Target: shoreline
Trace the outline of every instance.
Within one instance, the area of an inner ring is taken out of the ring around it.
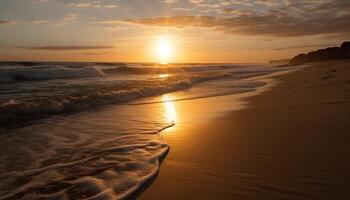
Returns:
[[[159,162],[168,151],[168,145],[159,136],[159,131],[178,120],[196,120],[177,115],[174,101],[170,99],[182,99],[195,96],[190,102],[215,101],[219,99],[225,100],[225,96],[214,98],[203,98],[209,94],[213,96],[218,94],[253,91],[255,87],[266,85],[260,81],[246,81],[241,79],[249,77],[265,75],[280,70],[270,67],[237,69],[234,73],[230,70],[217,71],[200,75],[178,76],[168,79],[147,79],[156,85],[140,93],[147,94],[160,86],[166,90],[160,90],[155,94],[160,94],[175,85],[181,88],[197,83],[199,87],[190,87],[189,89],[142,99],[138,102],[148,102],[160,101],[164,103],[119,104],[102,107],[96,107],[74,114],[60,115],[36,121],[25,126],[7,130],[2,135],[1,159],[6,161],[1,168],[4,180],[0,186],[3,193],[2,198],[22,198],[26,199],[37,198],[77,198],[82,195],[86,197],[99,198],[123,199],[136,192],[158,174],[159,168]],[[206,111],[197,106],[197,111],[204,111],[198,117],[210,118],[209,112],[215,114],[216,106],[211,106]],[[94,86],[96,79],[81,80],[89,88],[99,88]],[[38,82],[23,82],[29,87],[47,83],[38,81]],[[136,91],[136,95],[149,85],[136,82],[135,86],[140,85],[141,89]],[[222,101],[222,106],[216,107],[225,110],[231,103]],[[223,80],[210,81],[199,84],[202,80],[210,80],[216,77]],[[69,81],[61,80],[51,82],[55,85],[62,81],[67,82]],[[186,117],[195,117],[193,112]],[[187,111],[195,110],[192,105]],[[52,101],[44,101],[44,106]],[[66,85],[61,88],[65,92]],[[68,85],[74,84],[74,79]],[[217,101],[209,104],[216,105]],[[107,104],[110,98],[106,98]],[[12,157],[8,157],[10,151]],[[19,105],[14,102],[13,106]],[[38,107],[34,103],[34,108]],[[19,106],[19,108],[28,108]]]
[[[350,61],[334,61],[314,64],[301,70],[281,75],[272,74],[273,81],[255,92],[235,95],[235,97],[217,97],[210,99],[193,100],[174,103],[179,116],[179,121],[175,126],[163,131],[162,136],[170,146],[170,150],[160,167],[160,173],[140,195],[139,199],[263,199],[324,199],[345,198],[350,194],[346,192],[345,184],[349,184],[349,178],[340,166],[350,166],[350,162],[345,160],[350,157],[350,152],[345,145],[350,139],[345,133],[350,127],[345,121],[350,115],[349,96],[345,90],[339,92],[339,88],[345,87],[349,88],[348,79],[350,80],[346,66],[350,66]],[[339,130],[329,144],[329,129]],[[214,105],[220,107],[231,106],[221,109],[213,109],[207,108]],[[304,138],[294,137],[294,133],[305,134]],[[189,113],[185,110],[189,107],[196,108],[194,112]],[[200,117],[213,111],[210,118]],[[331,145],[331,149],[327,150],[320,147]],[[330,115],[332,120],[324,120],[325,116]],[[248,108],[240,109],[248,103]],[[327,171],[337,171],[335,175]],[[329,92],[331,88],[338,92]],[[335,156],[330,156],[328,150]]]

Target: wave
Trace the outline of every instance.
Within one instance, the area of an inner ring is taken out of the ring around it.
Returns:
[[[72,112],[101,105],[126,102],[132,100],[142,97],[153,96],[188,88],[197,83],[205,81],[227,77],[231,76],[225,73],[213,74],[207,74],[203,75],[179,76],[169,76],[171,77],[161,79],[157,78],[141,81],[136,81],[113,85],[91,88],[85,91],[78,92],[67,95],[63,95],[48,97],[35,97],[27,99],[11,99],[5,102],[0,105],[0,125],[9,125],[28,120],[38,118],[49,115],[59,114]]]
[[[215,70],[226,69],[220,66],[211,67],[209,66],[193,67],[155,66],[133,65],[129,66],[125,63],[71,63],[57,64],[49,63],[45,64],[41,63],[0,63],[0,83],[12,83],[20,81],[36,81],[56,79],[68,79],[92,77],[99,77],[107,75],[113,75],[124,74],[133,75],[176,73],[193,72],[199,72]]]
[[[132,75],[153,74],[166,74],[187,73],[215,72],[225,71],[236,75],[239,79],[239,77],[237,76],[251,73],[254,75],[257,73],[261,73],[268,74],[277,71],[281,71],[281,68],[262,66],[248,66],[250,67],[244,66],[244,67],[237,65],[222,65],[218,64],[214,65],[190,66],[175,65],[163,66],[152,66],[154,67],[146,66],[141,66],[143,67],[130,65],[114,66],[102,67],[101,70],[106,74],[128,74]],[[284,69],[289,69],[288,67]]]
[[[56,66],[49,65],[51,66],[39,66],[26,68],[20,67],[0,68],[0,83],[9,83],[19,81],[32,81],[43,80],[60,79],[79,78],[94,77],[98,77],[105,76],[104,72],[99,69],[95,67],[72,68],[58,65]]]
[[[174,64],[163,66],[147,64],[109,63],[47,63],[25,62],[0,62],[0,83],[13,83],[21,81],[39,81],[55,79],[72,79],[77,78],[100,77],[108,75],[138,75],[161,74],[193,73],[208,72],[232,71],[237,75],[239,74],[259,71],[261,67],[243,67],[240,65],[218,64],[196,65],[192,65]],[[266,72],[266,68],[262,70]]]
[[[206,93],[201,92],[191,91],[191,95],[186,95],[179,98],[175,95],[173,98],[171,97],[165,100],[145,101],[134,102],[127,104],[130,105],[134,105],[155,104],[169,102],[183,101],[188,100],[199,99],[215,97],[231,95],[241,93],[249,92],[254,91],[259,87],[265,86],[267,82],[255,81],[235,81],[238,83],[229,82],[225,82],[225,84],[230,83],[231,85],[230,87],[226,87],[223,91],[221,85],[215,83],[209,86],[210,85],[202,85],[202,87],[208,88],[212,88],[206,90]]]
[[[48,124],[42,123],[35,123],[27,129],[19,129],[15,137],[2,136],[7,139],[2,141],[3,152],[13,151],[13,146],[20,146],[13,155],[20,156],[8,158],[6,152],[0,160],[6,159],[11,165],[2,166],[0,177],[1,199],[78,199],[83,196],[90,199],[127,199],[158,174],[160,163],[169,150],[169,145],[162,141],[159,132],[175,124],[159,120],[153,120],[154,124],[150,124],[147,115],[158,116],[146,109],[140,119],[132,114],[132,125],[136,128],[123,129],[127,121],[122,109],[118,107],[115,111],[104,113],[92,112],[85,115],[76,115],[86,119],[66,120],[50,120]],[[124,103],[138,98],[157,95],[188,88],[199,83],[205,89],[203,94],[214,95],[209,91],[215,91],[215,95],[235,92],[239,93],[252,90],[256,87],[262,86],[264,82],[237,80],[243,77],[254,77],[254,71],[248,70],[237,73],[224,71],[220,72],[209,72],[198,74],[179,74],[161,78],[151,78],[144,80],[140,80],[106,83],[108,78],[101,79],[103,84],[99,85],[92,81],[85,85],[78,83],[78,91],[67,93],[59,93],[71,89],[64,86],[51,96],[46,92],[42,93],[47,96],[37,97],[32,91],[30,98],[13,98],[0,105],[0,125],[9,125],[24,121],[55,114],[63,114],[90,108],[100,105],[119,103]],[[136,106],[125,106],[126,115],[141,111]],[[35,88],[39,84],[35,82],[25,84]],[[115,127],[115,123],[122,126],[121,130]],[[194,97],[204,97],[195,95],[200,93],[190,93]],[[261,75],[268,72],[260,71],[256,75]],[[84,129],[77,131],[75,127],[84,127]],[[100,132],[95,130],[114,130]],[[45,84],[45,89],[52,89]],[[23,142],[18,138],[23,135]],[[57,82],[51,82],[56,86]],[[85,120],[86,125],[82,125]]]
[[[159,170],[160,163],[169,150],[169,145],[161,141],[159,135],[160,130],[151,134],[114,134],[94,139],[93,145],[71,146],[67,143],[56,145],[66,138],[65,133],[59,134],[54,132],[44,136],[49,144],[44,154],[32,150],[35,149],[44,149],[45,147],[35,147],[30,145],[21,145],[21,153],[28,157],[26,161],[30,160],[30,166],[23,166],[19,157],[19,161],[11,159],[11,161],[19,165],[16,170],[4,168],[0,176],[1,181],[0,186],[1,190],[0,199],[68,199],[79,199],[83,196],[87,199],[125,199],[134,193],[150,180],[155,177]],[[80,139],[80,133],[68,132],[76,136],[76,140]],[[88,140],[92,138],[84,138]]]
[[[167,66],[141,67],[133,66],[135,67],[126,66],[122,66],[106,68],[102,69],[103,72],[107,74],[157,74],[178,73],[198,72],[202,72],[226,70],[234,68],[237,68],[237,66],[220,65],[217,65],[213,66],[197,66],[193,67]]]
[[[49,65],[18,66],[0,67],[0,82],[5,83],[59,79],[69,79],[93,77],[104,77],[79,81],[71,80],[45,82],[43,85],[41,82],[22,83],[12,86],[12,84],[3,84],[0,89],[0,93],[3,95],[0,99],[0,126],[6,126],[33,119],[41,118],[45,116],[74,112],[97,106],[118,103],[122,103],[139,98],[158,95],[188,88],[197,83],[217,79],[228,78],[237,80],[266,74],[287,69],[276,68],[256,67],[241,67],[222,65],[187,67],[154,68],[150,67],[127,67],[122,63],[116,66],[107,64],[103,67],[87,64],[73,63],[66,66],[49,64]],[[210,93],[203,91],[203,94],[196,95],[192,94],[191,98],[199,98],[201,97],[239,93],[252,90],[248,87],[244,88],[240,88],[236,86],[232,89],[224,87],[215,89],[214,87],[215,92]],[[123,79],[122,75],[111,75],[111,73],[152,74],[169,74],[169,77],[163,78],[149,78],[154,76],[140,76],[133,79]]]

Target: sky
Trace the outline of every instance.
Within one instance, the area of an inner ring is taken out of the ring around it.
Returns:
[[[262,63],[278,59],[287,59],[301,53],[330,46],[339,46],[344,40],[350,40],[350,0],[196,0],[0,0],[0,60],[21,61],[81,61],[104,62],[159,62],[159,57],[156,52],[157,41],[166,37],[172,51],[168,62],[253,63]]]

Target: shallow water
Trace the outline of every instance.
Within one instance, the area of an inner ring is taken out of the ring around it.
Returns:
[[[176,121],[176,109],[173,105],[173,101],[197,98],[204,98],[252,91],[256,88],[264,85],[262,81],[252,80],[243,80],[247,77],[263,75],[286,69],[262,66],[258,67],[213,67],[204,66],[198,69],[177,70],[164,76],[155,73],[127,74],[108,74],[103,72],[103,68],[97,68],[98,76],[86,77],[85,69],[75,71],[84,71],[84,77],[68,75],[63,76],[61,72],[59,77],[52,75],[49,80],[45,74],[45,79],[39,79],[37,74],[34,80],[17,80],[0,85],[0,94],[2,114],[0,116],[10,122],[20,119],[28,122],[14,128],[3,128],[0,135],[0,199],[75,199],[79,198],[106,199],[117,199],[126,197],[142,186],[142,184],[154,177],[158,171],[160,158],[164,157],[169,148],[168,144],[163,142],[160,131],[174,125]],[[30,121],[22,115],[38,118],[40,120]],[[181,90],[171,95],[160,95]],[[27,69],[20,66],[21,73]],[[44,71],[50,69],[45,66]]]
[[[0,143],[1,147],[0,154],[1,198],[6,199],[38,199],[42,198],[75,199],[82,196],[88,196],[120,198],[137,188],[157,172],[160,158],[166,153],[169,147],[161,141],[159,131],[173,124],[163,114],[165,108],[153,105],[133,106],[120,105],[68,116],[53,117],[48,120],[42,120],[31,125],[9,131],[0,136]]]

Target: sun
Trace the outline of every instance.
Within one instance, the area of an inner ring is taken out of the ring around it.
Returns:
[[[173,46],[172,42],[169,36],[159,36],[161,37],[157,38],[155,46],[155,53],[156,59],[159,63],[164,64],[165,64],[169,63],[174,53]]]

